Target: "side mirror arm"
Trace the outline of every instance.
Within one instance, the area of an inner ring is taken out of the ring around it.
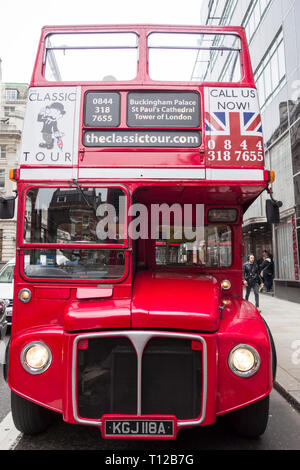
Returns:
[[[276,204],[279,208],[283,206],[283,205],[282,201],[278,201],[274,199],[273,195],[273,191],[271,187],[267,187],[266,190],[269,195],[271,200],[272,200],[272,202]]]

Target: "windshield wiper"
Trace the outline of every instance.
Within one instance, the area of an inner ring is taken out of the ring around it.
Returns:
[[[92,209],[93,212],[96,219],[96,212],[95,208],[91,205],[87,197],[85,196],[83,188],[81,187],[75,179],[73,179],[73,183],[80,192],[85,202],[90,209]]]

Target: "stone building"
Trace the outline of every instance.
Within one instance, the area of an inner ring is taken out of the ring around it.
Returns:
[[[16,184],[9,179],[9,169],[18,167],[18,154],[20,146],[28,87],[28,84],[12,83],[5,83],[1,81],[1,61],[0,63],[0,196],[10,196],[15,194]],[[16,228],[16,212],[13,220],[0,220],[0,266],[15,256]]]

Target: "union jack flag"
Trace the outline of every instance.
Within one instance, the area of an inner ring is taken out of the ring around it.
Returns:
[[[63,150],[63,142],[61,136],[57,136],[56,138],[57,142],[57,145],[60,150]]]
[[[253,136],[262,137],[262,128],[261,117],[259,113],[251,112],[212,112],[214,113],[205,112],[205,132],[211,135],[223,135],[230,136],[228,135]]]

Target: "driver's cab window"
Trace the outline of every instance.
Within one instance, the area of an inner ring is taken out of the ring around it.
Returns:
[[[125,228],[126,218],[125,209],[126,203],[125,192],[119,188],[108,188],[82,187],[60,188],[53,187],[51,188],[35,188],[29,189],[26,195],[25,208],[24,243],[33,243],[42,244],[46,243],[65,244],[100,244],[104,243],[123,244],[125,239]]]

